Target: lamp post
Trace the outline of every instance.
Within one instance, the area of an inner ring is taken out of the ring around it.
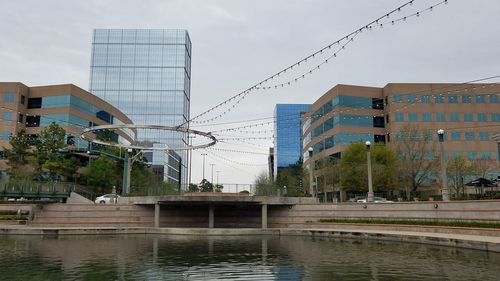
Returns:
[[[213,176],[214,168],[215,164],[210,164],[211,168],[211,182],[213,185],[213,178],[214,180]]]
[[[222,171],[216,171],[216,184],[219,185],[219,173]]]
[[[309,158],[309,167],[310,179],[309,177],[310,185],[310,191],[312,196],[315,197],[316,197],[314,186],[313,175],[313,162],[312,158],[313,152],[313,148],[311,147],[308,148]]]
[[[203,153],[201,154],[203,157],[203,163],[202,178],[202,182],[205,178],[205,157],[207,154],[208,153]]]
[[[446,171],[445,157],[444,146],[444,135],[445,131],[443,129],[439,129],[437,132],[440,145],[441,159],[440,158],[442,185],[442,200],[445,201],[450,201],[448,187]]]
[[[370,141],[366,141],[365,143],[366,147],[367,157],[367,163],[368,183],[368,187],[367,202],[373,202],[373,198],[374,196],[373,192],[372,177],[371,156],[370,151],[371,146],[371,142]]]

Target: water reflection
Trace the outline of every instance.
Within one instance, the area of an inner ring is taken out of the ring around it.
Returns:
[[[221,237],[169,236],[141,235],[123,235],[121,236],[70,236],[48,237],[18,236],[0,236],[0,275],[2,280],[439,280],[497,280],[496,272],[500,265],[500,254],[441,247],[371,241],[328,239],[315,239],[307,237],[243,237],[237,236]]]

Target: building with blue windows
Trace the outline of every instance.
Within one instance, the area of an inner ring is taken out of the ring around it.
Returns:
[[[414,156],[432,160],[440,157],[437,148],[437,129],[445,129],[444,154],[446,159],[462,157],[469,161],[480,161],[482,166],[487,168],[491,177],[499,173],[497,144],[491,137],[500,132],[500,84],[431,84],[391,83],[382,88],[345,85],[337,85],[319,98],[305,115],[302,125],[303,137],[302,151],[305,168],[314,167],[313,177],[317,177],[319,190],[324,189],[330,190],[318,166],[318,161],[328,158],[333,159],[340,159],[343,151],[349,143],[369,141],[373,143],[382,142],[397,150],[404,140],[425,141],[425,149]],[[309,157],[308,148],[312,148],[312,158]]]
[[[191,43],[187,30],[137,29],[95,29],[93,35],[90,80],[90,92],[115,106],[127,115],[136,124],[175,126],[183,124],[190,119]],[[156,167],[155,172],[164,173],[164,179],[176,184],[187,184],[188,178],[187,168],[188,164],[187,152],[183,151],[173,152],[166,154],[159,152],[145,152],[146,158]],[[138,142],[143,146],[150,145],[156,147],[181,147],[187,144],[187,134],[174,132],[161,132],[149,130],[138,130]]]
[[[274,130],[275,134],[274,139],[274,178],[276,178],[280,170],[281,169],[297,163],[301,157],[302,146],[301,135],[302,130],[301,125],[303,114],[309,110],[310,104],[276,104],[274,112],[275,127]]]
[[[89,150],[89,144],[79,137],[84,128],[100,125],[115,124],[128,124],[133,123],[126,115],[113,106],[103,100],[72,84],[30,87],[21,83],[0,82],[0,175],[7,169],[6,160],[1,160],[5,157],[4,148],[10,148],[9,139],[23,129],[35,139],[43,128],[53,123],[60,125],[66,132],[66,141],[72,149],[85,151]],[[125,144],[130,144],[135,138],[135,133],[129,129],[114,135],[115,141]]]

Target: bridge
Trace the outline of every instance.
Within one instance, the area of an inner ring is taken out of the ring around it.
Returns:
[[[47,182],[19,181],[20,182],[8,181],[10,182],[0,183],[0,197],[9,198],[43,199],[48,199],[56,201],[65,201],[70,195],[74,188],[74,185],[66,183],[51,182]]]

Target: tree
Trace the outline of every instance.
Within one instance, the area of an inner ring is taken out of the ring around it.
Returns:
[[[432,140],[432,134],[430,131],[420,132],[417,126],[407,125],[401,130],[393,142],[396,151],[400,157],[400,177],[410,191],[414,192],[427,181],[431,179],[437,165],[437,159],[435,156],[435,144]],[[408,200],[410,195],[409,192],[407,192]]]
[[[276,186],[274,186],[270,178],[269,177],[267,172],[263,171],[256,178],[254,184],[255,182],[255,195],[261,196],[265,196],[276,195]]]
[[[447,174],[453,189],[455,192],[456,196],[465,195],[464,181],[464,177],[470,174],[473,169],[472,165],[468,162],[466,160],[463,156],[458,156],[460,157],[455,157],[450,160],[447,165]]]
[[[37,173],[40,178],[56,179],[63,174],[66,167],[67,162],[64,161],[65,155],[61,151],[65,146],[65,137],[66,133],[64,129],[55,123],[53,122],[51,125],[43,129],[35,143],[36,150],[35,155],[37,163],[36,168]]]
[[[190,183],[188,187],[188,191],[191,192],[198,192],[200,191],[198,185],[191,183]]]
[[[222,192],[223,187],[224,186],[220,184],[216,184],[214,187],[214,191],[217,192]]]
[[[117,165],[116,161],[115,161],[103,156],[96,159],[91,161],[90,166],[87,170],[83,175],[90,185],[99,188],[99,192],[104,193],[106,188],[110,188],[116,185],[119,180],[120,173],[117,170]]]
[[[199,188],[201,193],[202,192],[213,192],[214,190],[214,185],[212,183],[205,179],[203,179],[200,183]]]
[[[351,143],[344,151],[340,160],[340,164],[342,181],[342,186],[345,191],[356,192],[365,192],[368,190],[367,175],[367,158],[366,147],[364,143],[356,142],[358,143]],[[391,150],[383,144],[377,143],[371,147],[371,154],[373,185],[374,191],[388,191],[397,188],[397,170],[398,160],[395,152]]]
[[[32,144],[32,142],[29,137],[22,129],[16,136],[11,138],[9,142],[11,149],[4,149],[7,154],[7,159],[9,167],[10,167],[8,172],[11,178],[21,180],[31,180],[33,177],[33,169],[28,165],[32,157],[30,158],[32,154],[29,150]]]

